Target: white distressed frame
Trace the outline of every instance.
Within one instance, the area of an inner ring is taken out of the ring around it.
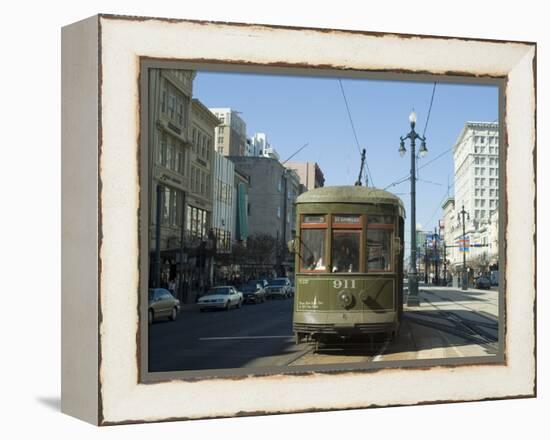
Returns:
[[[103,424],[197,418],[410,404],[444,401],[460,401],[532,396],[536,393],[535,322],[535,134],[535,44],[521,43],[305,29],[107,16],[100,16],[70,27],[63,31],[97,28],[97,62],[99,121],[97,144],[98,161],[97,200],[99,232],[97,277],[98,323],[97,345],[88,356],[97,362],[96,394],[97,412],[83,407],[91,398],[94,389],[64,378],[63,410],[94,423]],[[149,384],[139,384],[137,335],[138,331],[138,232],[139,182],[138,145],[140,121],[138,77],[141,57],[175,60],[218,60],[222,62],[315,66],[376,71],[398,71],[479,76],[506,76],[507,182],[506,277],[506,365],[490,365],[395,369],[301,376],[277,375],[239,379],[223,378],[193,382],[181,380]],[[70,356],[74,349],[70,343],[64,346],[68,359],[63,374],[77,366],[79,360]],[[75,323],[67,322],[63,334],[76,331]],[[64,272],[80,262],[63,260]],[[64,281],[64,305],[67,285],[71,284],[70,274]],[[82,381],[93,381],[93,368]]]

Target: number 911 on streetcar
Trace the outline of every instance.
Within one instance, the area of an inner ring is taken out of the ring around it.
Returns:
[[[289,244],[295,253],[295,290],[293,320],[293,329],[297,343],[304,339],[321,340],[330,335],[346,337],[358,334],[386,333],[394,336],[398,331],[403,308],[403,272],[404,208],[400,199],[387,191],[359,186],[336,186],[313,189],[299,196],[296,203],[297,222],[295,239]]]

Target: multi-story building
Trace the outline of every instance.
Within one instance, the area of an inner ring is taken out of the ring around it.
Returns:
[[[275,159],[280,160],[280,156],[274,147],[268,142],[266,133],[260,132],[254,134],[252,138],[249,139],[250,143],[248,152],[247,156],[261,156]]]
[[[267,140],[267,135],[262,132],[258,132],[253,135],[251,139],[251,145],[252,147],[250,156],[262,156],[264,149],[268,148],[269,144]]]
[[[295,170],[299,177],[300,181],[306,188],[308,190],[324,186],[325,179],[322,171],[317,163],[313,162],[287,162],[283,165],[287,168]]]
[[[499,128],[498,123],[488,122],[467,122],[460,134],[453,148],[455,179],[455,196],[446,200],[443,204],[445,231],[445,242],[451,246],[457,246],[464,232],[471,245],[467,254],[467,264],[481,258],[487,261],[498,262],[498,225],[499,191],[500,180],[499,175]],[[456,248],[450,248],[447,257],[455,268],[462,267],[463,261],[463,254]],[[463,208],[467,214],[463,216],[459,213]],[[464,229],[462,224],[464,219]]]
[[[287,195],[287,223],[291,233],[291,237],[294,237],[296,230],[296,199],[304,190],[299,177],[295,170],[286,168],[285,177],[286,177]]]
[[[235,167],[233,162],[218,152],[214,152],[213,208],[212,225],[217,242],[216,247],[219,254],[228,253],[232,252],[232,243],[234,231],[235,211],[233,202],[235,190]]]
[[[216,127],[215,136],[216,141],[215,146],[216,151],[222,155],[227,156],[245,156],[247,149],[246,122],[239,116],[238,112],[229,108],[211,108],[210,111],[220,120],[220,124]]]
[[[195,72],[184,70],[153,69],[149,76],[149,110],[148,119],[149,169],[149,195],[150,219],[149,223],[150,251],[150,284],[154,286],[159,284],[165,285],[177,276],[176,258],[181,249],[181,238],[183,234],[185,194],[189,189],[189,176],[186,170],[189,163],[189,152],[192,146],[190,134],[192,89]]]
[[[215,129],[219,121],[198,99],[192,99],[191,128],[192,147],[189,156],[188,166],[189,186],[186,203],[187,212],[186,219],[186,228],[189,236],[188,240],[204,240],[211,226],[211,220],[213,204],[212,185],[213,178],[214,138]]]
[[[274,238],[279,245],[283,249],[285,245],[292,237],[295,213],[294,203],[299,191],[299,179],[296,173],[287,170],[276,159],[260,156],[258,157],[229,157],[234,163],[237,171],[248,176],[249,181],[248,200],[248,230],[249,236],[260,234],[267,234]],[[273,257],[272,263],[284,264],[285,250],[280,250]]]
[[[473,219],[479,222],[486,222],[489,218],[491,212],[498,209],[499,189],[499,142],[498,123],[484,122],[467,122],[459,136],[453,148],[455,176],[455,195],[456,205],[459,209],[463,206]]]
[[[234,241],[246,245],[246,241],[248,236],[248,218],[249,202],[248,198],[249,186],[249,180],[248,176],[243,174],[236,169],[235,168],[234,177],[234,195],[233,199],[234,211],[234,223],[233,221],[234,228],[233,233]]]

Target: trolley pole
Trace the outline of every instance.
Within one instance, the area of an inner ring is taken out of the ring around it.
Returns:
[[[412,306],[417,306],[420,304],[418,290],[417,254],[416,231],[416,159],[415,142],[417,139],[421,140],[421,146],[419,153],[422,157],[426,155],[428,150],[426,149],[425,137],[421,136],[414,130],[416,122],[416,114],[413,110],[409,116],[411,131],[404,137],[400,137],[400,143],[399,154],[403,157],[406,152],[404,141],[409,138],[411,145],[411,209],[411,256],[410,263],[411,265],[409,273],[408,288],[409,292],[407,305]]]

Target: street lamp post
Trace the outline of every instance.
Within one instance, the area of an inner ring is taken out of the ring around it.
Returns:
[[[418,277],[416,257],[417,250],[416,245],[416,161],[415,142],[417,139],[421,140],[421,147],[419,153],[423,158],[427,154],[426,141],[425,137],[421,136],[414,130],[416,122],[416,114],[413,110],[409,116],[411,131],[404,137],[400,137],[400,145],[399,152],[402,158],[406,152],[404,140],[409,139],[411,143],[411,196],[411,258],[410,262],[411,266],[409,273],[409,292],[407,305],[411,306],[415,306],[419,305],[418,285]]]
[[[462,290],[467,290],[468,278],[466,267],[466,244],[465,221],[465,217],[469,218],[469,214],[465,210],[462,204],[462,209],[459,213],[462,217],[462,252],[463,256],[462,277]]]

